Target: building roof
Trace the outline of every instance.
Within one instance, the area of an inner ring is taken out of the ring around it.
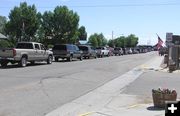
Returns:
[[[7,37],[0,33],[0,39],[7,39]]]

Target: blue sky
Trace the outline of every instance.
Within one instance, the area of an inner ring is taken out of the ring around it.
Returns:
[[[166,32],[173,32],[173,34],[180,35],[180,1],[178,0],[1,0],[0,9],[0,15],[8,17],[10,10],[14,8],[14,6],[19,6],[19,3],[25,1],[30,5],[35,4],[37,8],[37,11],[43,12],[48,10],[52,10],[58,5],[66,5],[71,10],[77,12],[80,17],[80,23],[78,24],[85,26],[88,36],[96,32],[99,33],[103,33],[107,39],[112,39],[112,30],[114,34],[114,38],[118,36],[122,35],[126,36],[130,34],[135,34],[139,39],[139,44],[156,44],[157,40],[156,32],[164,41],[166,36]]]

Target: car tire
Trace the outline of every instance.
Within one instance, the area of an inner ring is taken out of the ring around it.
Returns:
[[[19,66],[24,67],[28,66],[27,65],[27,59],[24,55],[21,59],[20,63],[19,61]]]
[[[73,57],[71,54],[70,57],[67,58],[68,61],[71,62]]]
[[[33,65],[35,64],[35,61],[33,61],[29,62]]]
[[[95,55],[94,57],[96,60],[97,56],[97,55]]]
[[[82,54],[79,58],[80,61],[82,61],[83,57],[82,58]]]
[[[55,57],[55,61],[58,62],[58,57]]]
[[[1,67],[5,68],[6,67],[7,67],[8,62],[4,61],[2,62],[1,63]]]
[[[47,60],[47,64],[52,64],[53,57],[50,55]]]

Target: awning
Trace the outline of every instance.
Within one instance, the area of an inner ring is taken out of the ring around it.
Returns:
[[[0,33],[0,39],[7,39],[7,37]]]

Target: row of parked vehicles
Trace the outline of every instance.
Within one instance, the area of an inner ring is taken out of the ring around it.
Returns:
[[[65,59],[69,61],[71,61],[74,59],[78,59],[80,60],[94,58],[107,56],[108,57],[114,55],[118,55],[131,54],[133,53],[132,49],[127,50],[119,47],[115,48],[101,47],[93,48],[92,46],[86,45],[82,45],[64,44],[60,44],[54,45],[54,47],[50,50],[47,49],[43,44],[34,42],[19,42],[15,48],[5,49],[7,48],[1,48],[0,51],[0,63],[2,67],[6,67],[8,64],[9,63],[13,63],[11,64],[17,63],[20,65],[19,66],[23,67],[27,66],[28,61],[29,62],[34,65],[35,61],[45,61],[48,63],[46,64],[51,64],[53,60],[53,58],[56,62],[60,60],[60,59],[64,60]]]

